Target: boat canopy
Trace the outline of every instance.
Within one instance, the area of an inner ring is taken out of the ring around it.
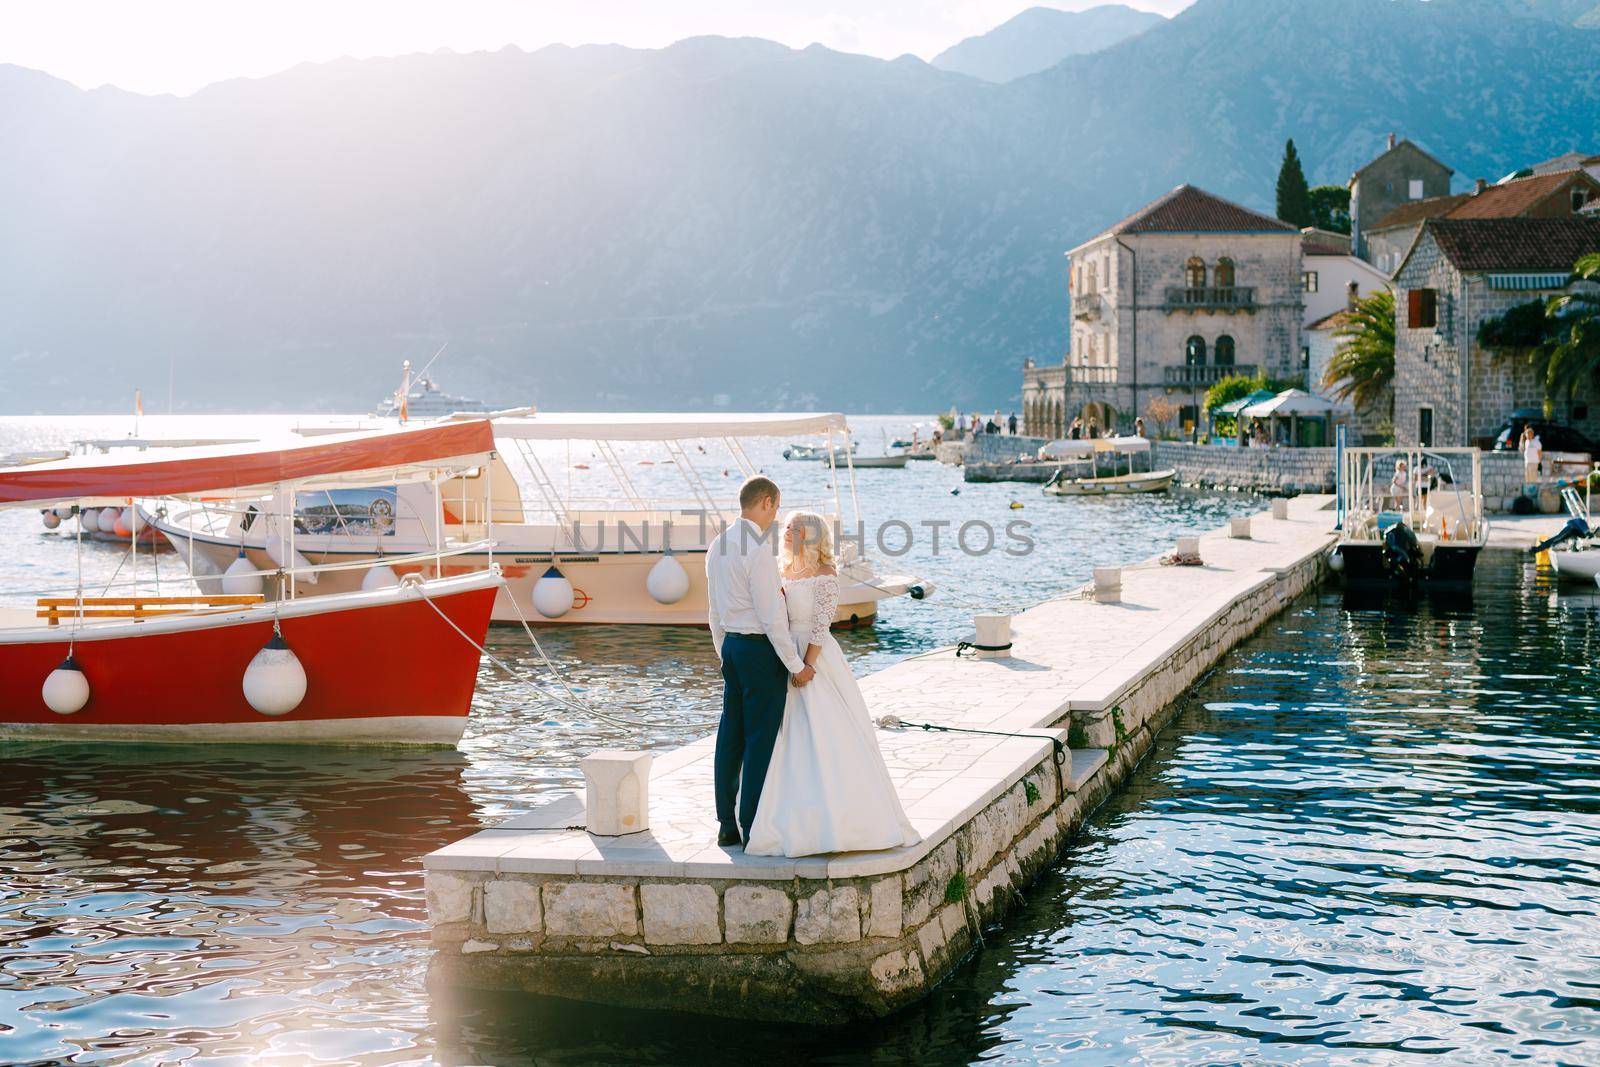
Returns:
[[[791,436],[849,432],[845,417],[838,413],[609,413],[543,412],[527,417],[497,418],[492,422],[497,439],[548,440],[653,441],[694,439]]]
[[[1061,459],[1087,457],[1094,452],[1094,441],[1087,439],[1062,439],[1049,442],[1038,450],[1039,459]]]
[[[1147,438],[1136,436],[1123,437],[1086,439],[1066,439],[1053,441],[1041,447],[1038,453],[1040,459],[1073,459],[1084,458],[1096,453],[1112,452],[1125,455],[1150,451],[1151,443]]]
[[[1215,416],[1237,416],[1244,408],[1273,399],[1277,395],[1269,390],[1261,389],[1254,391],[1246,396],[1218,406],[1211,412]]]
[[[487,420],[324,437],[310,441],[295,439],[249,442],[138,454],[138,459],[122,455],[91,455],[0,469],[0,506],[38,506],[93,499],[119,500],[140,497],[209,497],[258,493],[287,482],[306,488],[369,483],[373,472],[382,472],[383,481],[414,481],[442,468],[473,466],[495,451],[493,428]]]
[[[1241,411],[1242,416],[1253,418],[1328,415],[1335,408],[1331,401],[1300,389],[1291,388],[1277,394],[1270,399],[1244,407]]]

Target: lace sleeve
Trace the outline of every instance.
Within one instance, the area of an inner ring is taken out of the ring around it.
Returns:
[[[839,590],[839,582],[836,575],[824,575],[817,578],[814,585],[814,611],[809,645],[821,645],[828,634],[837,611]]]

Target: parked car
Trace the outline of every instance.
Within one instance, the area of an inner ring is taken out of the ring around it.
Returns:
[[[1541,418],[1530,418],[1519,412],[1514,414],[1500,429],[1494,439],[1493,451],[1518,451],[1520,447],[1520,438],[1525,425],[1532,425],[1545,453],[1556,452],[1587,453],[1600,456],[1600,445],[1577,429]]]

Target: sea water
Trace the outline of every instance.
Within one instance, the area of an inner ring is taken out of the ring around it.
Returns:
[[[583,700],[649,725],[611,726],[541,695],[552,682],[524,635],[496,629],[492,650],[515,670],[483,668],[469,729],[458,751],[0,744],[0,1062],[191,1062],[736,1063],[756,1058],[829,1062],[1396,1062],[1429,1053],[1444,1061],[1595,1062],[1600,975],[1594,906],[1600,809],[1596,796],[1595,603],[1557,590],[1516,556],[1486,554],[1473,595],[1451,601],[1348,603],[1334,586],[1303,598],[1196,687],[1126,788],[1098,811],[1017,911],[925,1002],[885,1022],[833,1032],[739,1024],[512,997],[429,991],[420,856],[578,782],[577,758],[599,746],[672,747],[702,733],[719,699],[714,658],[703,630],[572,626],[540,630],[542,645]],[[880,568],[923,573],[941,587],[930,602],[893,601],[876,628],[840,636],[859,673],[967,636],[972,606],[1020,607],[1083,583],[1095,563],[1134,562],[1263,503],[1228,493],[1101,500],[1045,498],[1035,486],[962,485],[959,470],[915,462],[904,471],[860,471],[856,485],[867,521],[1027,523],[1036,549],[1025,556],[933,552],[925,536],[900,558],[870,549]],[[33,590],[75,581],[75,547],[25,511],[0,512],[1,603],[24,604]],[[123,421],[0,420],[0,452],[128,432]],[[781,460],[781,440],[751,454],[795,499],[832,497],[825,468]],[[640,446],[623,451],[632,478],[666,493],[669,473]],[[178,418],[153,433],[227,436],[241,422]],[[562,449],[547,462],[583,485],[602,457]],[[89,546],[87,573],[102,579],[126,563],[127,546]],[[719,493],[737,469],[709,449],[694,460]],[[909,420],[856,420],[868,441],[909,431]],[[158,563],[166,581],[181,581],[181,562],[169,552]],[[247,424],[271,433],[300,420],[272,417]]]

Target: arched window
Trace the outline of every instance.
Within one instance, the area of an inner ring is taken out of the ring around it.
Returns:
[[[1215,343],[1213,361],[1215,365],[1231,367],[1235,362],[1235,342],[1231,336],[1223,335],[1218,338]]]
[[[1206,362],[1206,341],[1201,337],[1197,335],[1190,337],[1186,344],[1186,366],[1204,366]]]
[[[1214,271],[1214,284],[1217,289],[1232,288],[1235,284],[1235,272],[1233,260],[1227,257],[1218,258]]]
[[[1203,260],[1198,257],[1191,257],[1187,262],[1185,268],[1185,283],[1187,287],[1195,289],[1204,288],[1206,283],[1206,268]]]

